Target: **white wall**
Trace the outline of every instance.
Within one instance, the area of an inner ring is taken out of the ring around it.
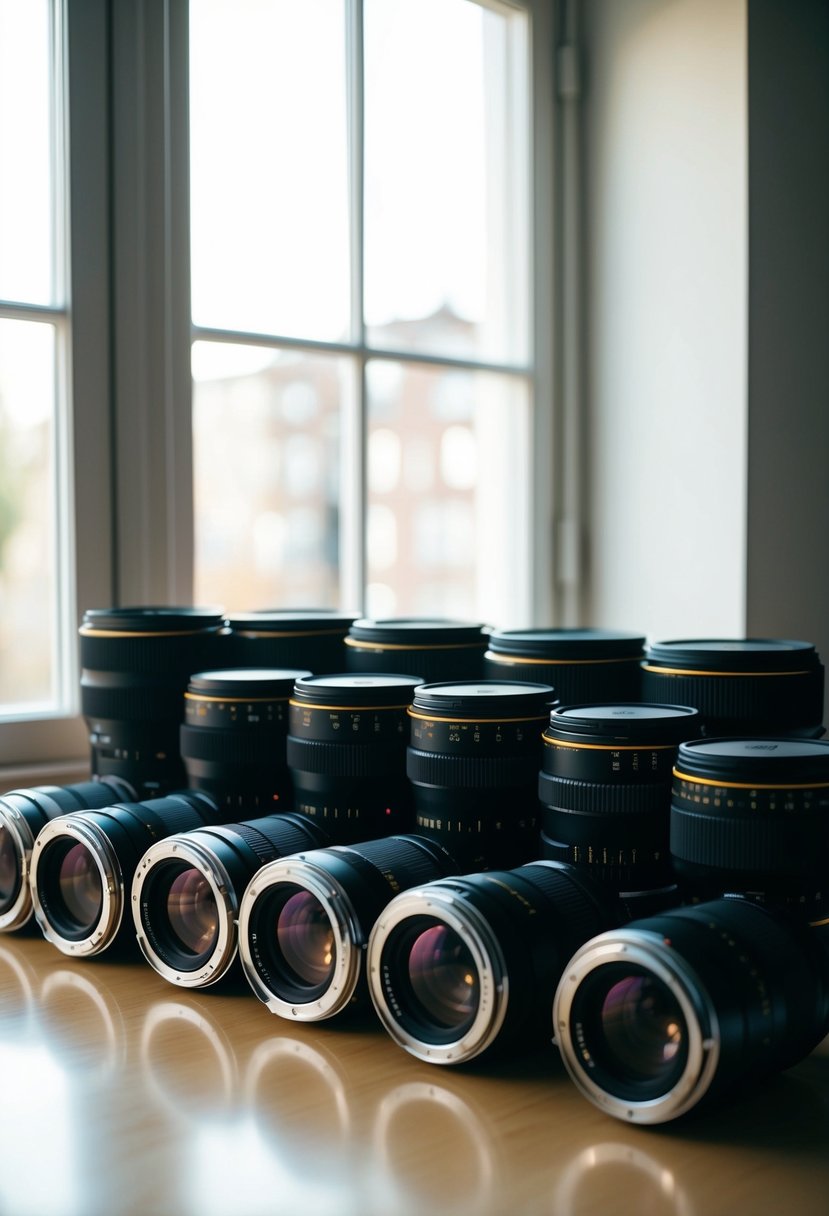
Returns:
[[[587,619],[591,624],[643,630],[650,638],[743,635],[746,627],[747,358],[747,0],[586,0],[583,9],[585,56],[583,149],[585,170],[586,350],[588,488]]]

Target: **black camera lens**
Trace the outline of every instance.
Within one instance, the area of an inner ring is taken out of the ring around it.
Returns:
[[[130,886],[144,852],[158,839],[217,821],[217,807],[207,795],[193,791],[184,791],[158,799],[110,804],[101,809],[80,811],[51,820],[38,834],[31,853],[30,884],[35,915],[46,939],[66,954],[81,958],[97,955],[128,938],[132,925],[127,906]]]
[[[827,916],[829,864],[829,741],[760,738],[746,739],[699,740],[681,745],[676,759],[670,817],[670,848],[676,877],[687,896],[703,900],[727,893],[744,894],[776,903],[790,904],[812,920]]]
[[[180,986],[198,988],[209,986],[224,978],[237,956],[238,941],[237,922],[241,896],[262,865],[301,850],[326,845],[327,836],[316,823],[301,815],[285,812],[245,822],[206,827],[170,836],[152,845],[143,855],[132,883],[132,911],[139,945],[147,961],[166,980]]]
[[[416,690],[411,710],[411,738],[407,756],[407,772],[414,789],[415,820],[417,831],[444,844],[457,858],[462,872],[491,868],[508,868],[539,856],[537,787],[541,755],[541,735],[555,697],[549,685],[486,680],[475,683],[442,683],[423,685]]]
[[[549,1036],[549,1012],[559,975],[576,948],[596,933],[618,924],[622,916],[615,900],[589,877],[572,867],[541,860],[510,871],[496,871],[435,881],[397,896],[379,916],[369,942],[368,965],[371,996],[383,1024],[395,1040],[418,1058],[441,1064],[461,1064],[494,1047],[514,1047],[519,1041],[529,1048]]]
[[[357,675],[344,673],[298,679],[290,704],[286,754],[294,786],[294,809],[319,821],[335,843],[352,843],[362,837],[386,835],[411,827],[412,793],[406,775],[407,712],[419,680],[406,674]]]
[[[185,696],[185,721],[180,730],[180,746],[189,786],[206,792],[230,814],[243,808],[263,814],[291,805],[292,784],[286,753],[289,702],[296,680],[309,675],[310,671],[273,669],[231,669],[197,673],[191,676]]]
[[[12,932],[21,928],[31,920],[33,909],[28,878],[31,854],[35,839],[42,828],[52,819],[86,809],[110,806],[114,800],[134,797],[134,791],[126,782],[113,778],[68,785],[63,787],[43,786],[11,791],[0,797],[0,932]]]
[[[538,796],[543,805],[541,850],[545,857],[589,868],[594,875],[621,893],[657,889],[673,882],[670,860],[669,835],[672,772],[679,742],[700,735],[698,711],[686,706],[632,703],[566,706],[552,712],[544,737],[543,761],[538,780]]]
[[[180,753],[179,730],[184,714],[184,696],[190,674],[216,666],[225,621],[218,609],[139,607],[86,611],[80,632],[81,676],[81,706],[90,734],[93,773],[100,777],[114,776],[127,780],[139,795],[153,797],[187,785]]]
[[[648,647],[643,667],[643,695],[646,699],[694,705],[700,710],[705,735],[753,737],[760,735],[819,738],[822,734],[824,671],[814,646],[809,642],[774,639],[697,639],[657,642]]]
[[[228,620],[229,631],[222,646],[222,662],[229,667],[303,669],[315,674],[341,670],[346,664],[344,640],[355,616],[322,609],[297,609],[293,610],[267,610],[231,615]]]
[[[641,698],[641,680],[640,665],[644,652],[645,638],[638,634],[594,628],[562,629],[495,630],[490,634],[488,650],[484,656],[484,673],[488,678],[548,683],[553,686],[560,702],[569,704],[592,701],[635,701]]]
[[[566,1068],[583,1094],[604,1111],[624,1121],[652,1124],[670,1121],[698,1106],[708,1105],[742,1083],[795,1064],[816,1046],[829,1028],[829,967],[815,931],[797,919],[737,897],[678,909],[604,933],[583,945],[565,968],[553,1004],[553,1023]]]
[[[477,680],[483,675],[482,664],[488,636],[484,625],[438,618],[396,618],[375,620],[362,618],[354,622],[345,641],[348,670],[355,672],[404,672],[419,677],[419,682],[442,680]]]
[[[273,862],[261,870],[243,895],[239,917],[240,953],[245,973],[256,995],[272,1012],[291,1020],[318,1021],[334,1017],[364,995],[366,984],[364,966],[365,948],[373,923],[396,893],[454,872],[457,865],[440,845],[417,836],[397,836],[348,846],[319,849]]]

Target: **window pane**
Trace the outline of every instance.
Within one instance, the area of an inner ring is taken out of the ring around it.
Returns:
[[[190,6],[190,101],[192,294],[194,322],[203,326],[331,340],[343,339],[349,330],[349,225],[346,124],[344,0],[196,0]]]
[[[55,709],[57,700],[56,663],[57,612],[55,410],[55,331],[52,325],[0,320],[0,606],[0,715]]]
[[[0,0],[0,176],[4,184],[0,194],[0,298],[28,303],[49,304],[53,302],[53,236],[51,202],[52,183],[50,7],[49,0]]]
[[[526,110],[522,102],[527,85],[526,60],[519,55],[525,29],[523,15],[496,13],[467,0],[365,0],[365,300],[370,342],[385,347],[477,355],[491,360],[527,358],[526,254],[527,228]]]
[[[529,543],[526,460],[529,410],[528,384],[521,378],[374,360],[368,366],[369,418],[367,475],[368,487],[368,614],[372,616],[441,615],[481,620],[506,627],[524,617],[528,604],[527,572]]]
[[[339,511],[340,411],[350,400],[352,370],[348,360],[227,344],[199,342],[193,348],[194,397],[193,412],[195,523],[195,590],[197,602],[222,603],[229,612],[284,607],[337,607],[339,598]]]

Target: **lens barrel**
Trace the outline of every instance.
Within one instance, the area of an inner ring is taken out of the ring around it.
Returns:
[[[228,618],[229,631],[222,644],[222,663],[229,667],[300,669],[317,674],[341,670],[347,663],[343,642],[355,616],[321,609],[298,609],[294,610],[268,610],[232,615]]]
[[[581,1092],[606,1113],[627,1122],[654,1124],[671,1121],[696,1107],[708,1106],[736,1086],[798,1063],[815,1047],[829,1028],[829,967],[815,931],[797,919],[741,899],[722,899],[635,922],[599,936],[580,947],[564,971],[553,1004],[553,1023],[565,1066]]]
[[[549,1035],[549,1012],[559,976],[577,947],[597,933],[618,924],[622,916],[614,899],[588,876],[572,867],[540,860],[512,870],[443,879],[398,895],[379,916],[369,942],[368,967],[371,997],[384,1026],[396,1042],[418,1058],[440,1064],[461,1064],[491,1049],[537,1044]]]
[[[91,957],[129,939],[133,921],[126,906],[134,875],[144,853],[155,841],[217,820],[216,806],[207,795],[194,791],[182,792],[143,802],[124,802],[96,810],[82,811],[51,820],[38,834],[31,855],[30,883],[35,915],[46,939],[68,956]]]
[[[243,968],[256,996],[274,1013],[291,1020],[318,1021],[334,1017],[365,995],[365,947],[374,922],[396,893],[456,871],[454,859],[438,844],[420,837],[403,835],[351,845],[319,849],[265,865],[243,895],[239,917],[240,954]]]
[[[405,618],[375,619],[360,618],[353,623],[345,640],[348,670],[355,672],[403,672],[419,677],[419,683],[447,679],[474,680],[481,679],[483,658],[488,636],[483,625],[440,618]]]
[[[458,860],[461,872],[512,867],[539,856],[537,782],[541,756],[541,736],[555,698],[552,688],[547,685],[485,680],[477,682],[446,682],[423,685],[416,690],[411,710],[411,736],[405,768],[413,785],[416,831],[443,844]]]
[[[670,844],[674,871],[686,896],[703,900],[735,892],[770,902],[792,905],[811,920],[826,917],[829,897],[829,741],[760,738],[747,739],[698,740],[679,746],[674,776],[670,821]]]
[[[538,796],[543,805],[541,850],[544,857],[585,867],[617,892],[647,891],[673,883],[670,860],[669,833],[672,773],[679,742],[700,735],[699,715],[695,709],[685,706],[633,703],[604,703],[561,707],[553,711],[543,737],[543,759],[538,781]]]
[[[548,683],[553,686],[560,702],[570,704],[592,701],[635,701],[641,698],[640,664],[644,653],[645,638],[637,634],[592,628],[568,629],[493,630],[489,637],[489,647],[484,656],[484,674],[489,678]]]
[[[134,790],[125,782],[113,778],[64,786],[43,786],[10,791],[0,798],[0,932],[15,932],[31,921],[33,913],[29,876],[31,852],[38,833],[50,820],[85,809],[110,806],[114,799],[134,797]]]
[[[818,738],[822,733],[824,670],[814,647],[810,642],[775,639],[694,639],[657,642],[648,647],[643,665],[643,695],[644,699],[697,706],[701,714],[705,734],[712,737],[730,736],[749,737],[761,736]]]
[[[328,838],[318,825],[305,816],[285,812],[239,823],[207,827],[173,835],[151,846],[141,860],[132,883],[132,911],[138,942],[144,956],[157,973],[175,985],[193,988],[208,987],[225,977],[237,957],[238,942],[237,921],[241,896],[258,871],[269,862],[296,852],[325,846]]]
[[[294,809],[317,820],[335,843],[352,843],[361,838],[391,834],[411,827],[412,792],[406,776],[407,711],[419,681],[411,675],[381,673],[373,675],[336,674],[303,678],[296,682],[289,708],[289,730],[286,753],[294,787]]]
[[[81,707],[89,730],[93,774],[101,777],[114,776],[126,780],[140,796],[155,797],[187,784],[179,749],[179,728],[184,715],[183,697],[191,674],[218,666],[224,619],[218,609],[138,607],[88,610],[80,630],[81,680]]]
[[[292,805],[292,784],[286,753],[289,702],[296,680],[311,674],[308,670],[260,669],[231,669],[198,673],[191,676],[185,696],[185,721],[180,730],[180,747],[189,787],[207,792],[229,815],[244,808],[263,814]]]

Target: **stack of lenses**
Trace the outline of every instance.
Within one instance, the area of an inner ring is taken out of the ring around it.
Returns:
[[[262,611],[231,615],[227,622],[229,629],[222,646],[222,664],[229,667],[301,669],[317,674],[342,670],[346,665],[343,641],[355,617],[321,609],[299,609],[291,611],[282,610]]]
[[[592,701],[632,701],[641,699],[640,665],[644,651],[645,637],[631,633],[592,628],[568,629],[493,630],[489,637],[489,647],[484,656],[484,673],[488,678],[548,683],[554,687],[559,701],[569,704]]]
[[[411,709],[411,737],[406,768],[414,789],[416,831],[442,843],[457,858],[462,872],[492,868],[510,868],[539,856],[537,778],[541,755],[541,737],[555,695],[548,685],[497,681],[482,681],[475,683],[448,682],[422,685],[416,691]]]
[[[584,867],[618,893],[645,892],[661,889],[673,883],[669,847],[669,828],[672,772],[679,742],[699,736],[699,714],[688,706],[634,703],[606,703],[562,707],[553,711],[543,736],[544,750],[537,791],[542,805],[542,856]]]
[[[368,964],[371,996],[383,1024],[395,1040],[415,1056],[436,1064],[464,1063],[490,1049],[542,1041],[549,1036],[550,1009],[560,974],[577,947],[594,935],[620,923],[617,902],[586,874],[556,862],[539,861],[515,869],[436,881],[397,896],[379,917],[369,943]]]
[[[754,738],[746,739],[699,740],[680,745],[674,775],[670,827],[670,844],[674,870],[686,897],[703,900],[734,891],[768,903],[789,905],[814,922],[829,916],[829,742],[809,740]]]
[[[296,680],[309,675],[309,671],[273,669],[233,669],[197,673],[191,676],[185,698],[185,720],[180,733],[181,753],[190,787],[208,792],[230,819],[232,810],[264,814],[291,805],[292,785],[286,757],[286,741],[288,729],[288,705]]]
[[[102,777],[114,776],[126,780],[138,794],[152,796],[186,785],[186,778],[179,751],[179,728],[183,717],[184,695],[191,673],[216,667],[225,619],[220,612],[201,608],[151,608],[87,610],[80,632],[82,710],[90,732],[93,774]]]
[[[709,1105],[733,1088],[799,1062],[818,1044],[829,1028],[829,967],[816,934],[798,918],[737,898],[718,900],[637,921],[594,938],[577,951],[562,975],[553,1006],[553,1023],[565,1065],[580,1091],[603,1111],[627,1122],[654,1124],[670,1121],[695,1108]]]
[[[126,910],[132,881],[144,852],[158,839],[217,821],[217,810],[209,796],[191,790],[148,801],[111,804],[102,809],[81,811],[51,820],[36,837],[31,858],[30,882],[35,914],[45,938],[66,954],[81,958],[98,955],[131,937],[132,921]]]
[[[643,667],[643,696],[649,700],[692,705],[699,709],[706,736],[754,737],[758,736],[819,738],[822,734],[824,669],[811,642],[772,639],[695,639],[659,642],[649,645]]]
[[[316,819],[335,843],[351,843],[362,838],[386,835],[410,827],[413,801],[405,770],[408,733],[408,709],[419,679],[405,674],[354,675],[345,673],[310,677],[297,680],[290,706],[286,756],[294,785],[294,809]]]
[[[273,1012],[290,1020],[319,1021],[335,1017],[365,994],[365,953],[370,931],[380,913],[397,893],[452,873],[457,864],[440,845],[417,836],[401,836],[342,847],[327,848],[273,862],[262,869],[243,896],[239,917],[240,951],[244,971],[256,995]]]
[[[150,965],[164,978],[179,986],[200,988],[215,984],[227,974],[237,956],[237,922],[241,896],[260,868],[273,860],[306,849],[315,849],[328,843],[324,832],[307,817],[286,812],[245,822],[201,828],[171,836],[151,846],[142,858],[132,884],[132,911],[140,948]]]
[[[475,680],[481,678],[483,658],[488,636],[482,625],[443,619],[415,618],[411,619],[356,620],[345,639],[348,669],[353,672],[403,672],[420,677],[420,683],[449,679],[458,680]]]
[[[110,806],[114,800],[134,797],[134,792],[127,783],[113,777],[99,781],[91,781],[63,787],[45,786],[11,791],[0,797],[0,931],[11,932],[21,928],[31,920],[33,908],[28,878],[31,853],[38,833],[49,821],[81,810]]]

